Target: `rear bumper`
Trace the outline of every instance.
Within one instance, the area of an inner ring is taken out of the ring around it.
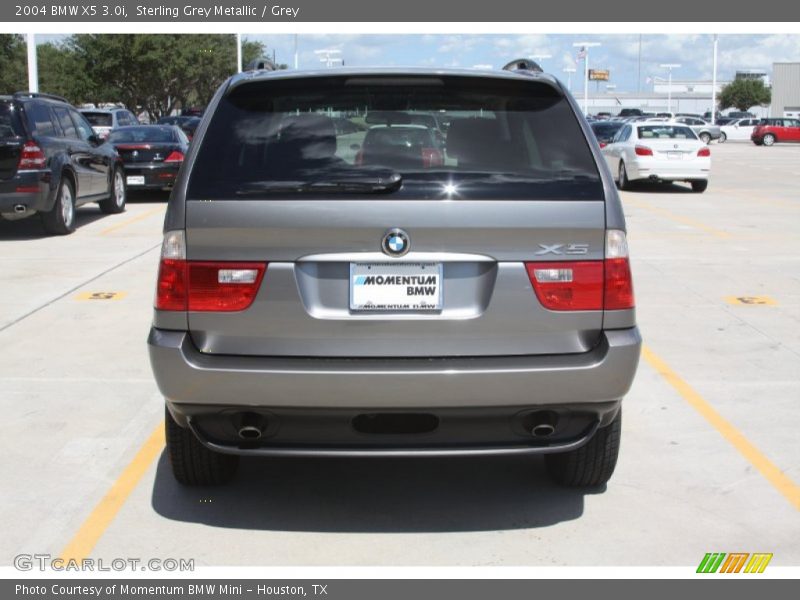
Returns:
[[[452,358],[369,359],[271,358],[209,355],[198,352],[187,332],[152,329],[148,340],[151,363],[158,386],[169,404],[330,409],[348,407],[373,410],[442,407],[460,408],[495,406],[527,407],[610,402],[619,401],[630,389],[638,363],[641,344],[638,328],[606,331],[598,345],[589,352],[568,355]]]
[[[628,174],[629,179],[653,179],[661,181],[674,181],[707,180],[710,175],[710,160],[692,160],[695,164],[690,165],[682,164],[689,161],[678,161],[651,160],[649,161],[636,161],[629,167]]]
[[[126,183],[129,190],[146,189],[160,189],[172,187],[175,181],[180,167],[180,163],[159,163],[127,164],[124,164],[124,171],[126,178]],[[131,176],[140,176],[144,177],[144,184],[132,184],[127,178]]]
[[[18,172],[14,177],[0,182],[0,213],[15,213],[15,207],[22,206],[28,211],[47,211],[52,208],[51,189],[51,175],[49,170],[29,171]]]

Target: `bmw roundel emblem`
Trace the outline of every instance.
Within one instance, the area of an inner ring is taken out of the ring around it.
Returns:
[[[398,228],[394,228],[385,233],[382,240],[382,251],[388,255],[397,257],[405,255],[410,250],[410,240],[408,234],[404,231]]]

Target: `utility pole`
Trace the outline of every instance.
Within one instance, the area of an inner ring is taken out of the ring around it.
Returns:
[[[294,33],[294,70],[298,70],[299,66],[298,51],[298,34]]]
[[[713,125],[716,121],[716,113],[717,109],[716,96],[717,74],[718,44],[718,34],[713,34],[713,59],[712,82],[712,92],[711,115],[710,121]]]
[[[27,37],[27,50],[28,84],[28,91],[35,93],[39,92],[38,79],[38,69],[36,47],[34,34],[28,32]]]

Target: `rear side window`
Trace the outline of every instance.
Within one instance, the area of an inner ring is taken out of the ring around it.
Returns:
[[[57,118],[64,136],[68,138],[77,138],[79,137],[74,123],[73,122],[67,109],[62,107],[53,107],[53,111]]]
[[[457,196],[464,199],[551,197],[555,199],[602,199],[602,187],[591,148],[568,101],[549,85],[542,82],[456,76],[389,77],[385,76],[339,76],[295,80],[291,79],[244,83],[222,99],[210,122],[189,178],[188,197],[199,199],[243,199],[280,195],[313,194],[342,197],[335,183],[355,179],[364,182],[402,177],[402,188],[392,192],[430,199]]]
[[[50,137],[57,136],[58,134],[50,108],[46,105],[39,102],[31,102],[26,105],[25,110],[32,128],[36,135],[46,137]]]
[[[0,102],[0,138],[7,138],[20,136],[24,135],[24,133],[17,109],[11,102]]]

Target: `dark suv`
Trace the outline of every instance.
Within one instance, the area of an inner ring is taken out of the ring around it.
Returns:
[[[611,478],[620,445],[622,399],[633,381],[640,351],[623,211],[614,181],[590,129],[571,95],[554,76],[528,71],[348,69],[339,71],[242,73],[225,82],[211,102],[175,184],[166,217],[153,324],[149,338],[151,365],[167,406],[166,439],[174,476],[184,484],[221,483],[233,475],[239,455],[375,457],[457,455],[544,454],[551,477],[568,486],[597,486]],[[434,114],[450,123],[442,146],[423,124],[411,123],[418,114]],[[334,118],[351,120],[353,127],[335,127]]]
[[[46,94],[20,92],[10,96],[0,96],[0,216],[11,221],[40,213],[45,230],[52,234],[69,234],[75,230],[75,208],[89,202],[97,202],[104,213],[119,213],[125,210],[125,184],[120,158],[112,146],[101,141],[85,118],[63,98]]]

